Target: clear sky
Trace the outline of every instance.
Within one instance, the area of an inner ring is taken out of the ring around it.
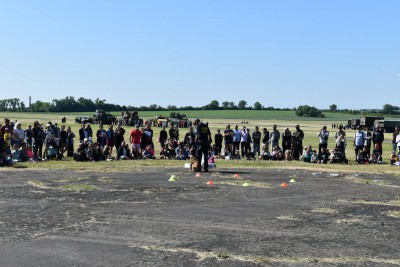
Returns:
[[[204,106],[213,100],[239,103],[242,99],[252,106],[257,100],[265,106],[284,107],[295,107],[306,104],[326,109],[331,104],[337,104],[338,108],[381,108],[385,104],[398,105],[400,84],[400,0],[373,1],[367,0],[290,0],[241,0],[166,0],[124,1],[78,0],[64,1],[52,0],[18,1],[0,0],[0,98],[19,98],[27,104],[29,95],[34,101],[39,100],[48,102],[68,96],[106,99],[108,103],[137,106],[155,104],[163,106]]]

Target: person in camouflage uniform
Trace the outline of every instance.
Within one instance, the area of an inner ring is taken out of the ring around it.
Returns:
[[[303,130],[301,130],[299,125],[296,125],[295,130],[292,135],[292,145],[293,159],[299,160],[297,159],[299,159],[302,152],[303,144],[302,142],[304,138],[304,134]]]

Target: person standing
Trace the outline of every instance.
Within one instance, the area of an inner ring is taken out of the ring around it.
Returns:
[[[131,145],[131,151],[136,151],[140,152],[141,150],[141,146],[142,132],[139,128],[139,125],[136,125],[134,129],[130,132],[130,136],[129,138]]]
[[[166,128],[167,127],[163,126],[161,131],[160,132],[158,139],[158,141],[160,144],[161,150],[163,150],[167,141],[168,137],[168,132],[167,134]]]
[[[43,130],[38,121],[35,121],[34,124],[32,132],[33,132],[34,146],[34,151],[33,149],[35,160],[41,160],[42,158],[42,150],[43,146],[44,134]]]
[[[175,128],[173,123],[170,123],[170,128],[168,132],[169,134],[169,138],[171,139],[178,140],[179,136],[178,137],[177,132]]]
[[[357,126],[356,128],[356,132],[355,132],[353,140],[353,144],[355,148],[355,156],[357,162],[357,157],[359,153],[359,151],[363,149],[365,140],[365,133],[362,131],[360,126]]]
[[[382,145],[382,144],[384,140],[384,134],[382,130],[378,125],[373,133],[372,140],[374,144],[374,151],[380,154],[381,157],[383,152]]]
[[[344,135],[342,136],[346,137],[346,133],[343,129],[343,127],[341,123],[338,128],[339,129],[335,134],[335,139],[339,138],[337,137]]]
[[[117,152],[118,150],[118,149],[121,145],[124,140],[125,129],[124,129],[119,123],[114,132],[114,142],[116,150]]]
[[[296,125],[295,129],[296,129],[293,133],[293,158],[297,160],[299,159],[302,153],[303,145],[302,140],[303,142],[304,137],[304,133],[303,130],[301,130],[299,125]]]
[[[239,149],[241,138],[241,132],[238,128],[238,125],[235,125],[235,129],[233,131],[233,148],[232,155],[233,153],[233,158],[236,158],[236,156],[239,156]]]
[[[289,128],[286,128],[282,135],[282,153],[285,154],[285,151],[291,149],[292,139],[293,138],[292,135],[291,130],[290,132]]]
[[[24,132],[25,136],[25,141],[27,145],[28,146],[33,147],[33,133],[32,128],[30,124],[29,125],[28,123],[27,128]]]
[[[367,158],[369,159],[371,156],[371,146],[372,138],[372,134],[369,129],[369,127],[366,127],[365,137],[364,146],[366,149]]]
[[[220,133],[220,129],[217,129],[217,133],[215,135],[214,139],[215,145],[216,155],[220,156],[222,150],[222,146],[223,138],[222,134]]]
[[[144,139],[145,148],[146,147],[150,145],[152,149],[154,149],[153,136],[153,130],[151,129],[151,125],[149,122],[146,126],[146,127],[143,132],[142,139]]]
[[[97,141],[102,151],[103,151],[105,144],[106,146],[107,140],[107,134],[105,130],[104,129],[102,123],[101,125],[100,123],[99,128],[96,133]]]
[[[204,159],[204,172],[208,172],[208,154],[210,146],[212,142],[212,140],[211,133],[209,128],[208,123],[204,123],[197,119],[196,122],[198,123],[197,128],[196,136],[197,152],[197,158],[199,169],[198,171],[201,171],[201,166],[202,156]]]
[[[21,146],[21,142],[24,141],[25,137],[25,131],[22,129],[21,122],[17,122],[14,127],[12,137],[13,135],[12,142],[12,147],[14,147],[14,145],[18,145],[18,148],[22,147]]]
[[[321,138],[320,139],[319,142],[319,146],[318,153],[321,153],[321,149],[322,147],[326,150],[328,145],[329,131],[327,131],[327,128],[328,127],[324,126],[323,127],[319,133],[318,133],[317,137]]]
[[[397,144],[396,140],[397,136],[400,132],[399,126],[396,126],[394,132],[393,131],[392,144],[392,154],[395,154],[396,156],[396,152],[398,144]]]
[[[83,123],[82,122],[81,127],[78,132],[79,136],[79,140],[81,144],[83,144],[85,137],[84,128],[85,130],[85,124]]]
[[[249,133],[245,126],[244,125],[241,131],[241,154],[242,158],[246,155],[248,151],[249,141]]]
[[[184,139],[184,143],[186,146],[187,144],[190,150],[194,145],[195,141],[195,134],[193,128],[194,127],[189,127],[189,129],[187,133],[185,135]]]
[[[263,133],[262,142],[265,148],[266,148],[265,152],[269,153],[269,130],[268,132],[267,128],[263,128]]]
[[[272,126],[272,131],[270,132],[269,141],[271,148],[278,147],[279,147],[280,133],[277,129],[277,126],[275,125]]]
[[[71,131],[71,127],[69,125],[67,128],[67,157],[73,157],[74,151],[74,142],[75,134]]]
[[[224,136],[225,150],[232,151],[233,135],[233,131],[231,129],[229,124],[228,124],[224,132]]]
[[[258,156],[260,156],[260,148],[261,136],[262,136],[258,126],[255,126],[255,130],[252,134],[253,150],[253,155],[255,159],[259,157]],[[256,154],[257,152],[257,155]]]
[[[113,124],[110,124],[108,130],[106,131],[107,137],[107,145],[110,150],[109,149],[109,154],[112,155],[114,145],[115,145],[114,135]]]

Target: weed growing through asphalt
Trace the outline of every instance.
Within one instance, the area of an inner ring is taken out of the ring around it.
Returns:
[[[60,189],[68,191],[94,191],[98,189],[98,188],[92,185],[88,184],[71,184],[67,185],[64,185],[60,187]]]
[[[220,259],[226,260],[230,258],[230,256],[228,252],[224,251],[221,251],[217,253],[217,257]]]
[[[336,214],[339,212],[335,209],[331,208],[317,208],[315,209],[314,209],[310,212],[317,213],[332,214]]]
[[[386,213],[387,215],[388,216],[396,218],[400,218],[400,211],[389,211]]]

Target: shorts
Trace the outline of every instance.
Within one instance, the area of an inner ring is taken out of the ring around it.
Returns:
[[[132,151],[136,150],[136,151],[140,152],[141,146],[140,144],[132,144]]]

